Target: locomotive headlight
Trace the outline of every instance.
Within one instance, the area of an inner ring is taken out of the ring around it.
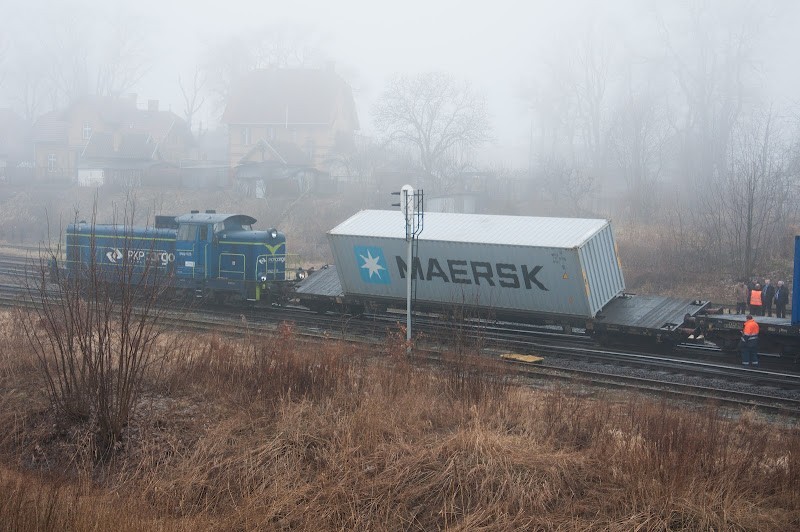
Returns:
[[[296,273],[296,280],[301,280],[305,279],[307,275],[305,271],[301,268],[298,268],[297,272]]]
[[[267,276],[263,274],[260,277],[260,281],[262,282],[266,282],[267,280]]]
[[[272,239],[273,239],[277,238],[278,234],[278,231],[275,229],[273,228],[269,230],[269,233]]]

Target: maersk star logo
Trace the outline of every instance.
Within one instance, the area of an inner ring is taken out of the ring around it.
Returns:
[[[386,266],[386,262],[381,247],[354,246],[354,250],[356,262],[359,267],[361,279],[366,283],[387,284],[391,283],[389,272]]]

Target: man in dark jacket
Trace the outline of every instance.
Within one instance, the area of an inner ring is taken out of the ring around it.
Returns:
[[[762,315],[772,317],[772,307],[775,294],[775,287],[771,284],[770,279],[765,279],[765,283],[762,289],[762,297],[763,311]]]
[[[775,291],[774,298],[775,305],[776,309],[776,317],[781,318],[785,318],[786,306],[787,306],[789,297],[788,288],[784,286],[784,281],[778,281],[777,287]]]
[[[745,282],[741,281],[736,284],[734,291],[734,297],[736,301],[736,314],[744,314],[747,310],[747,306],[749,298],[749,290]]]

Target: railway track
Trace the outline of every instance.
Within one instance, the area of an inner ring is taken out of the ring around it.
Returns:
[[[420,337],[416,358],[437,364],[443,350],[452,349],[454,343],[482,349],[486,356],[497,357],[500,352],[532,353],[544,357],[539,366],[509,361],[506,366],[510,372],[520,378],[535,382],[558,380],[640,391],[681,400],[758,409],[773,414],[800,418],[800,374],[787,372],[743,369],[732,364],[688,359],[693,352],[687,348],[682,356],[666,356],[634,351],[614,351],[599,348],[585,335],[569,335],[552,329],[515,324],[500,324],[477,320],[444,325],[438,320],[420,317],[415,325]],[[371,315],[358,318],[330,314],[320,315],[302,308],[289,306],[271,309],[234,309],[226,307],[202,307],[195,309],[165,310],[158,321],[169,328],[226,334],[255,335],[274,330],[280,322],[289,321],[296,324],[299,334],[310,340],[335,338],[355,342],[367,342],[382,350],[388,330],[397,331],[405,316]],[[0,307],[31,305],[26,289],[20,285],[0,284]],[[0,257],[0,274],[22,276],[31,271],[26,260]],[[432,341],[446,338],[451,341]]]
[[[483,349],[485,355],[496,359],[500,353],[514,349],[538,354],[545,359],[541,364],[534,365],[509,361],[505,364],[515,376],[536,381],[557,379],[567,382],[583,382],[615,388],[636,390],[691,402],[753,408],[774,414],[800,418],[800,375],[777,371],[744,369],[735,365],[703,362],[640,353],[602,350],[591,344],[587,338],[544,332],[541,336],[530,338],[531,332],[526,330],[527,339],[518,337],[512,342],[507,338],[493,338],[482,330],[472,330],[478,345],[491,346]],[[345,340],[367,342],[377,346],[384,344],[387,330],[396,330],[396,320],[379,316],[345,320],[335,316],[319,316],[300,309],[293,309],[291,321],[299,326],[303,335],[324,338],[339,337]],[[446,346],[423,340],[416,352],[416,358],[438,363]],[[246,319],[248,325],[238,326],[240,335],[255,328],[274,328],[278,323],[258,314]],[[213,323],[234,324],[222,309]],[[422,325],[423,336],[432,339],[439,330],[428,330]],[[281,312],[279,321],[285,321],[286,316]]]

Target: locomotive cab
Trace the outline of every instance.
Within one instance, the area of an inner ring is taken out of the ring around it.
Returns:
[[[202,213],[197,212],[177,217],[176,264],[176,274],[184,286],[193,288],[197,297],[209,297],[219,300],[244,300],[255,302],[269,303],[274,283],[285,281],[286,249],[285,235],[275,229],[265,231],[252,229],[255,219],[249,216],[237,214],[233,215],[206,211]]]

